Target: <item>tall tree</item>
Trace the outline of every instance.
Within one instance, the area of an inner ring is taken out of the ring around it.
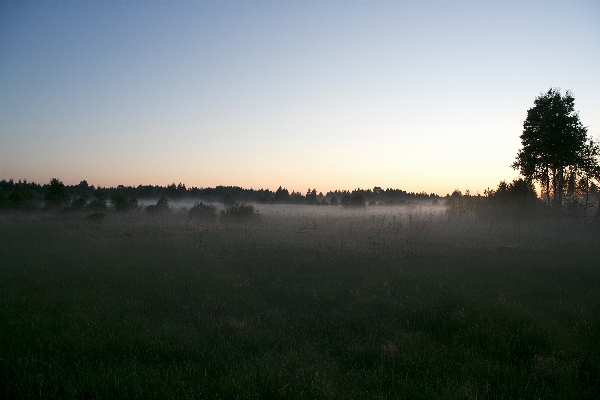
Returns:
[[[592,139],[589,139],[584,145],[581,150],[580,157],[580,163],[577,172],[579,179],[577,187],[579,194],[583,196],[584,200],[584,215],[587,215],[587,211],[589,203],[589,196],[592,188],[597,187],[597,184],[600,183],[600,145]],[[596,215],[596,221],[600,216],[600,203]]]
[[[548,92],[537,97],[534,102],[534,106],[528,110],[526,119],[523,125],[523,132],[520,136],[523,148],[519,150],[512,168],[517,169],[528,181],[537,181],[545,190],[547,202],[550,203],[550,189],[552,189],[553,203],[561,206],[566,175],[583,163],[581,159],[582,150],[587,138],[587,128],[581,124],[578,113],[574,110],[574,98],[571,92],[567,91],[563,96],[558,88],[551,88]]]
[[[62,182],[56,178],[52,178],[48,187],[44,198],[47,208],[56,208],[61,207],[69,203],[70,196],[68,190]]]

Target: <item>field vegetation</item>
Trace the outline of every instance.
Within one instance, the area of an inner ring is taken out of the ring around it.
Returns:
[[[106,197],[98,193],[94,209],[83,212],[6,210],[0,214],[0,392],[3,398],[399,398],[451,398],[468,399],[523,398],[592,399],[600,397],[600,251],[598,231],[581,219],[529,209],[527,214],[490,207],[491,201],[455,192],[443,207],[413,204],[405,207],[340,207],[257,205],[250,211],[236,203],[223,210],[224,215],[243,208],[250,218],[217,217],[217,207],[199,203],[187,211],[159,201],[148,213],[126,198],[110,198],[114,208],[106,208]]]

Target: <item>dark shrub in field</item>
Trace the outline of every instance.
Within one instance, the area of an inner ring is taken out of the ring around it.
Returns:
[[[214,205],[206,204],[202,202],[196,202],[193,207],[189,210],[188,215],[193,218],[204,219],[215,219],[217,215],[217,209]]]
[[[68,211],[80,211],[86,208],[87,202],[87,200],[85,196],[80,196],[79,198],[73,199],[71,203],[66,209]]]
[[[228,221],[249,221],[254,220],[259,218],[260,216],[253,206],[249,204],[241,203],[235,203],[235,204],[221,211],[221,219]]]
[[[138,207],[138,203],[137,199],[133,198],[129,198],[125,193],[121,192],[117,192],[112,195],[110,201],[112,206],[118,211],[129,211],[134,209]]]
[[[107,208],[107,204],[106,200],[101,200],[95,199],[88,203],[86,207],[86,208],[90,210],[102,210]]]
[[[162,213],[170,210],[169,203],[169,201],[167,197],[163,195],[157,202],[156,205],[150,205],[146,207],[146,211],[149,213],[154,214]]]
[[[107,208],[107,200],[104,192],[101,188],[97,188],[94,192],[94,198],[91,202],[87,204],[86,208],[92,210],[102,210]]]

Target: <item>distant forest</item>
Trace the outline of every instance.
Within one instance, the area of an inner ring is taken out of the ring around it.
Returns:
[[[264,204],[295,204],[324,205],[337,204],[344,196],[352,194],[360,194],[367,203],[383,205],[398,205],[412,203],[432,202],[443,198],[435,194],[409,192],[399,189],[375,187],[371,189],[341,190],[329,191],[325,194],[309,188],[305,194],[280,187],[274,191],[267,189],[248,189],[236,186],[220,186],[203,188],[193,187],[189,188],[183,183],[177,184],[173,183],[167,186],[149,185],[106,187],[96,187],[85,180],[76,185],[64,185],[65,194],[71,199],[81,199],[86,202],[98,197],[100,192],[103,198],[109,199],[117,194],[122,194],[131,199],[142,200],[155,200],[164,196],[172,201],[185,200],[199,200],[220,203],[227,198],[232,198],[236,201]],[[18,202],[40,203],[46,198],[52,182],[43,185],[25,180],[16,182],[12,179],[8,180],[2,179],[0,183],[0,197],[8,198],[13,193],[13,203]],[[62,182],[56,180],[61,186]]]

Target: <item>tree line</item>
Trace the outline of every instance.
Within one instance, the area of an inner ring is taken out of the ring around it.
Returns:
[[[305,194],[280,187],[274,191],[267,189],[248,189],[236,186],[220,186],[204,188],[193,187],[188,188],[182,183],[164,186],[152,185],[105,187],[95,187],[84,180],[76,185],[64,185],[58,178],[52,178],[49,183],[42,185],[26,181],[0,180],[0,207],[21,209],[58,208],[76,209],[93,208],[102,208],[103,204],[118,208],[133,208],[142,200],[152,200],[164,197],[171,201],[184,200],[199,200],[220,203],[230,198],[243,202],[265,204],[349,205],[353,206],[370,204],[389,205],[399,205],[411,202],[422,202],[443,199],[436,194],[417,193],[396,189],[376,187],[372,189],[339,190],[329,191],[325,194],[309,188]]]

